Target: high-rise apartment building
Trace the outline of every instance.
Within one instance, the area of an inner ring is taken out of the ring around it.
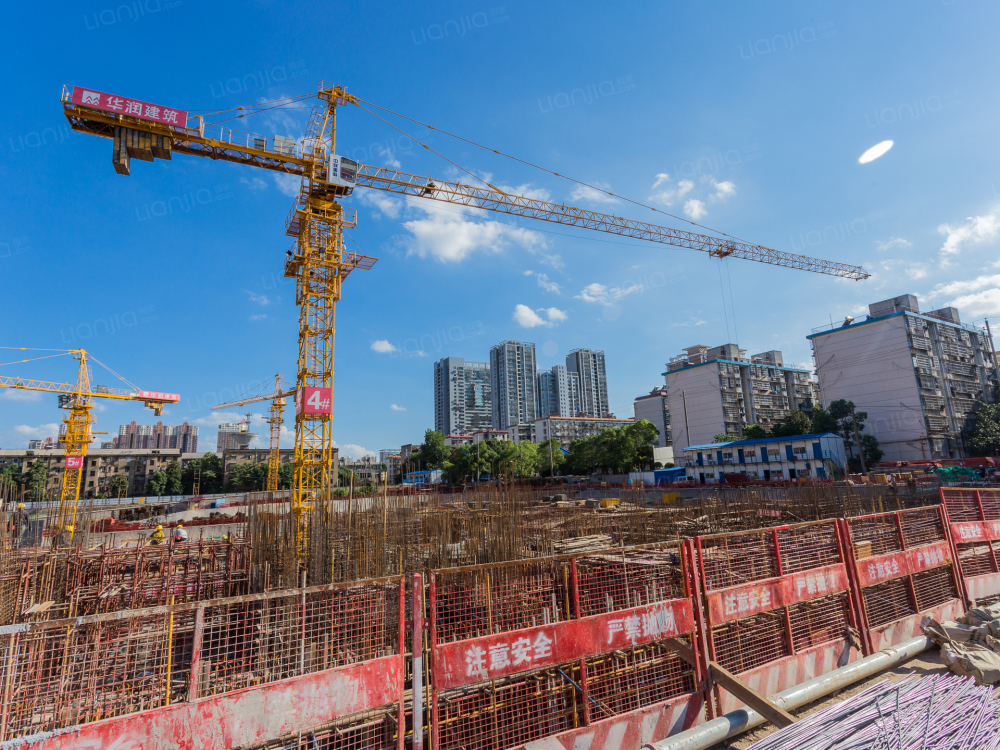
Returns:
[[[810,336],[824,405],[839,399],[853,401],[857,410],[867,412],[866,431],[876,437],[887,461],[966,457],[965,439],[974,425],[973,413],[980,401],[994,402],[997,382],[997,362],[987,332],[961,322],[957,309],[949,307],[921,314],[916,297],[911,294],[871,304],[864,320],[847,317],[842,324],[818,330]]]
[[[490,427],[492,423],[492,410],[490,368],[488,363],[468,361],[458,357],[446,357],[434,363],[434,388],[435,430],[447,435],[469,435],[478,430]]]
[[[556,416],[575,417],[580,413],[580,392],[579,377],[576,372],[571,372],[563,365],[557,365],[552,367],[551,371],[543,371],[538,374],[538,408],[537,413],[538,417]]]
[[[566,358],[566,367],[569,372],[576,373],[579,379],[580,403],[579,409],[581,413],[594,417],[606,417],[610,415],[605,358],[604,352],[587,349],[577,349],[571,351]]]
[[[537,417],[537,365],[535,344],[516,341],[506,341],[492,347],[490,351],[490,362],[492,425],[494,429],[507,431],[511,426],[532,424]]]
[[[809,371],[784,366],[781,351],[771,351],[747,357],[745,352],[733,343],[712,348],[702,345],[685,348],[685,353],[671,358],[664,373],[667,391],[672,443],[678,451],[690,445],[710,443],[716,434],[725,433],[741,435],[744,427],[753,423],[769,429],[795,411],[811,412],[814,407],[814,388]]]
[[[185,422],[178,426],[167,426],[158,421],[155,425],[139,425],[135,420],[127,425],[120,425],[118,436],[113,439],[110,447],[116,449],[147,449],[178,448],[183,453],[192,453],[197,452],[198,428]]]

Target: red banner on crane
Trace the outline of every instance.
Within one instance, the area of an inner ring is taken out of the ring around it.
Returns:
[[[180,127],[186,127],[188,115],[186,111],[169,108],[141,101],[74,86],[71,101],[81,105],[110,112]]]
[[[137,396],[142,399],[170,402],[179,402],[180,398],[178,394],[144,391],[138,391]]]

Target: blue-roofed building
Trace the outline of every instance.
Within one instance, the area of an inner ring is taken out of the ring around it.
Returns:
[[[684,467],[688,480],[706,484],[723,482],[726,474],[742,474],[751,479],[770,480],[782,480],[806,478],[832,478],[836,475],[842,477],[846,475],[847,457],[843,439],[834,433],[818,433],[789,437],[777,437],[687,446],[681,452],[680,465]]]

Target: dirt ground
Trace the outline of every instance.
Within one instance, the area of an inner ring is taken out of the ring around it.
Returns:
[[[885,671],[865,680],[855,683],[847,688],[816,702],[790,712],[798,718],[802,718],[850,697],[870,686],[886,679],[895,682],[908,674],[915,673],[920,675],[944,673],[947,669],[940,660],[938,647],[933,648],[890,670]],[[775,731],[775,725],[768,723],[736,736],[729,741],[713,745],[711,750],[744,750]]]

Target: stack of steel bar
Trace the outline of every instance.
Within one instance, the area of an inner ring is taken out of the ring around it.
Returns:
[[[895,684],[887,680],[874,685],[855,696],[793,724],[752,745],[749,750],[895,750],[918,748],[922,750],[957,750],[961,748],[980,750],[1000,748],[1000,703],[989,686],[976,686],[973,680],[955,675],[942,674],[919,677],[912,674]]]

